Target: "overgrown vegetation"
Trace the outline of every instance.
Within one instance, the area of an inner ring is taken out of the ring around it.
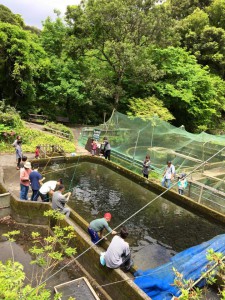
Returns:
[[[0,102],[0,152],[14,152],[15,150],[11,145],[15,139],[17,135],[21,135],[23,141],[22,148],[23,152],[34,152],[37,145],[43,145],[47,144],[54,145],[59,145],[67,152],[74,152],[75,148],[73,142],[60,138],[56,136],[50,135],[44,132],[26,127],[25,123],[22,121],[18,112],[16,112],[15,108],[9,106],[5,104],[5,101]]]
[[[223,123],[225,107],[225,46],[225,8],[225,0],[183,0],[150,1],[128,0],[86,0],[77,5],[68,6],[64,20],[57,11],[56,21],[46,18],[42,31],[26,26],[20,16],[13,14],[6,6],[0,5],[0,96],[10,105],[21,111],[22,117],[26,117],[29,112],[47,115],[52,122],[59,116],[70,116],[70,121],[74,123],[97,124],[102,123],[104,112],[109,117],[114,107],[123,114],[129,112],[133,115],[144,115],[138,109],[148,110],[171,121],[176,126],[184,125],[187,130],[194,132],[224,128]]]
[[[52,300],[51,291],[46,289],[44,284],[41,283],[52,274],[55,272],[55,267],[67,257],[71,257],[76,253],[76,249],[69,245],[70,241],[75,238],[74,228],[72,226],[62,227],[58,224],[53,227],[53,234],[45,237],[40,236],[40,233],[36,232],[32,233],[33,244],[34,246],[29,250],[32,255],[32,259],[30,263],[33,269],[33,275],[31,278],[27,278],[24,272],[22,264],[14,260],[14,254],[12,244],[15,240],[15,238],[20,232],[16,230],[2,235],[7,238],[11,246],[12,258],[4,264],[0,261],[0,298],[14,300],[22,299],[31,300]],[[51,218],[55,219],[58,223],[64,218],[64,215],[52,210],[49,210],[43,214],[49,218],[49,223]],[[55,300],[59,299],[60,293],[54,296]],[[25,280],[29,280],[29,284],[25,284]],[[70,300],[75,299],[70,296]]]
[[[206,280],[207,285],[211,285],[216,284],[219,286],[219,294],[221,300],[225,300],[225,256],[221,253],[214,252],[212,248],[208,251],[207,258],[209,262],[208,270],[202,274],[202,279]],[[174,284],[180,291],[180,297],[173,300],[179,299],[180,300],[198,300],[202,299],[203,294],[204,290],[199,288],[195,286],[194,280],[188,280],[184,279],[183,274],[179,273],[175,268],[174,270],[176,277]]]

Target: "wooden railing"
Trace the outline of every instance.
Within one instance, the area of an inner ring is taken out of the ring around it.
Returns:
[[[59,145],[54,145],[46,144],[44,145],[40,145],[40,153],[42,158],[46,158],[56,156],[66,156],[66,154],[63,148]]]
[[[46,115],[30,114],[29,113],[29,117],[28,121],[31,122],[44,124],[48,121],[48,117]]]
[[[45,126],[44,129],[45,130],[51,132],[55,135],[61,138],[63,138],[69,140],[70,140],[71,135],[68,133],[63,132],[55,129],[53,129],[49,127]]]

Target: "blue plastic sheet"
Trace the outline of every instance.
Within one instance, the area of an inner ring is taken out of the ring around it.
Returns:
[[[216,252],[220,252],[225,254],[225,234],[217,236],[210,240],[201,244],[187,249],[179,253],[172,257],[168,263],[153,269],[149,269],[144,271],[139,270],[134,274],[136,278],[134,281],[148,296],[154,300],[170,300],[174,296],[179,296],[180,292],[173,284],[175,277],[173,270],[174,267],[178,272],[183,274],[185,280],[191,279],[195,281],[201,277],[202,273],[207,270],[207,266],[209,262],[206,257],[207,253],[207,250],[212,249]],[[197,285],[201,288],[204,284],[204,279]]]

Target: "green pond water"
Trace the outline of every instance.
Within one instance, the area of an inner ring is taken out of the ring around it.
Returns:
[[[130,245],[134,262],[137,267],[143,269],[155,267],[166,262],[176,253],[210,239],[219,234],[224,233],[224,227],[215,223],[210,222],[202,217],[194,214],[183,208],[178,206],[163,198],[159,198],[125,224],[129,231],[129,236],[127,240]],[[89,222],[92,220],[103,216],[105,212],[111,212],[112,216],[111,227],[114,228],[142,207],[148,202],[154,199],[157,195],[149,191],[128,179],[100,165],[85,162],[77,164],[70,168],[64,164],[56,164],[49,167],[44,171],[53,171],[45,175],[46,180],[63,178],[66,189],[73,188],[73,193],[68,205]]]

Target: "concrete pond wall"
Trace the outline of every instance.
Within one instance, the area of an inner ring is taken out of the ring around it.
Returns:
[[[63,226],[72,225],[76,232],[76,238],[74,242],[78,255],[87,249],[90,248],[87,252],[78,259],[78,261],[90,274],[101,285],[112,283],[118,281],[123,281],[120,283],[104,287],[105,291],[110,295],[112,299],[134,300],[145,299],[150,299],[147,295],[136,286],[132,281],[132,274],[126,274],[120,270],[112,270],[100,265],[99,261],[100,253],[104,251],[109,246],[107,242],[102,243],[102,247],[93,246],[87,233],[88,223],[72,209],[70,219],[65,219],[62,223]],[[19,223],[38,224],[47,225],[48,221],[46,217],[43,216],[44,211],[49,210],[51,207],[49,203],[26,201],[20,201],[15,194],[8,194],[6,186],[3,183],[1,169],[0,171],[0,194],[2,195],[0,198],[0,212],[4,211],[3,215],[11,215],[15,221]],[[165,189],[156,183],[145,179],[141,176],[133,173],[126,169],[118,165],[98,157],[84,156],[80,156],[78,157],[65,158],[61,157],[50,159],[42,159],[38,161],[39,166],[51,165],[56,162],[59,163],[72,163],[89,162],[103,165],[148,189],[160,195]],[[204,215],[205,218],[212,219],[220,223],[225,224],[225,216],[203,205],[197,203],[185,196],[181,196],[174,191],[170,190],[163,197],[189,210],[198,214]]]

